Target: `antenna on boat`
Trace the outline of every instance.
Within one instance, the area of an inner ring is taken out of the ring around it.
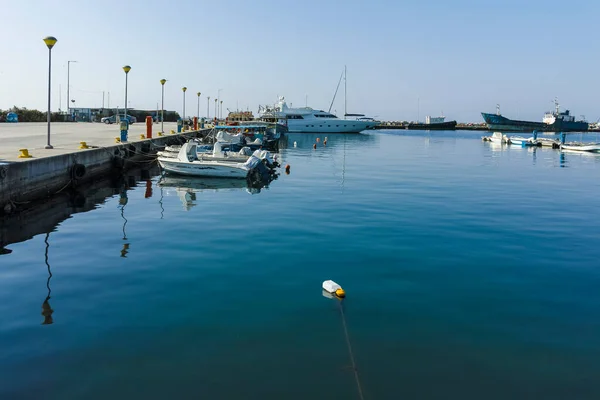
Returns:
[[[501,115],[500,112],[500,105],[498,104],[496,104],[496,113],[497,115]]]
[[[344,73],[343,71],[338,82],[338,84],[336,88],[336,90],[333,97],[332,101],[328,110],[329,114],[331,111],[331,109],[335,100],[339,87],[341,83],[341,81],[344,75]]]

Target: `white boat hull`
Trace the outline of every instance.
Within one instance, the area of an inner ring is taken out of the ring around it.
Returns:
[[[158,161],[160,165],[165,171],[181,175],[210,177],[227,178],[246,178],[248,174],[248,170],[242,167],[244,165],[228,162],[205,161],[199,162],[183,162],[173,159],[159,157]]]
[[[291,133],[359,133],[365,130],[372,129],[377,125],[377,122],[371,121],[340,120],[338,119],[315,121],[316,117],[314,120],[288,120],[288,131]]]
[[[562,150],[572,151],[589,152],[600,153],[600,145],[596,144],[582,145],[571,145],[565,144],[560,146]]]

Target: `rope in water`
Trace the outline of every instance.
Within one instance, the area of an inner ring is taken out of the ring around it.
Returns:
[[[346,341],[355,378],[358,392],[360,400],[364,400],[364,396],[359,376],[358,371],[355,360],[351,345],[347,326],[344,312],[342,304],[343,300],[338,301],[340,311],[342,318],[343,325]]]

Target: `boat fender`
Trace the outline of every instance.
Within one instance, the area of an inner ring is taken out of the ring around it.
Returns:
[[[323,282],[322,286],[323,290],[324,290],[334,295],[339,298],[344,298],[345,296],[345,292],[340,285],[335,282],[331,280],[327,280]]]
[[[80,179],[84,177],[86,173],[86,169],[85,165],[76,163],[71,167],[71,171],[70,171],[72,180],[73,179]]]
[[[290,166],[288,163],[285,168],[285,172],[288,176],[290,173]]]

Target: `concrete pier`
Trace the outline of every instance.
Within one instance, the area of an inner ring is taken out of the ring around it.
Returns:
[[[0,123],[0,214],[10,214],[21,206],[40,199],[47,198],[69,187],[74,187],[98,178],[114,169],[124,170],[136,165],[141,161],[153,158],[157,149],[169,144],[182,143],[188,138],[202,136],[209,130],[189,131],[178,134],[170,134],[171,129],[176,131],[176,123],[164,123],[165,135],[159,137],[160,124],[153,124],[153,139],[143,139],[139,136],[146,133],[146,127],[144,123],[131,124],[127,143],[116,143],[115,138],[120,136],[119,126],[115,124],[110,125],[99,123],[52,123],[51,128],[51,143],[54,149],[44,149],[47,142],[47,123]],[[22,149],[26,149],[31,158],[19,158]],[[81,149],[81,142],[86,142],[88,149]]]

